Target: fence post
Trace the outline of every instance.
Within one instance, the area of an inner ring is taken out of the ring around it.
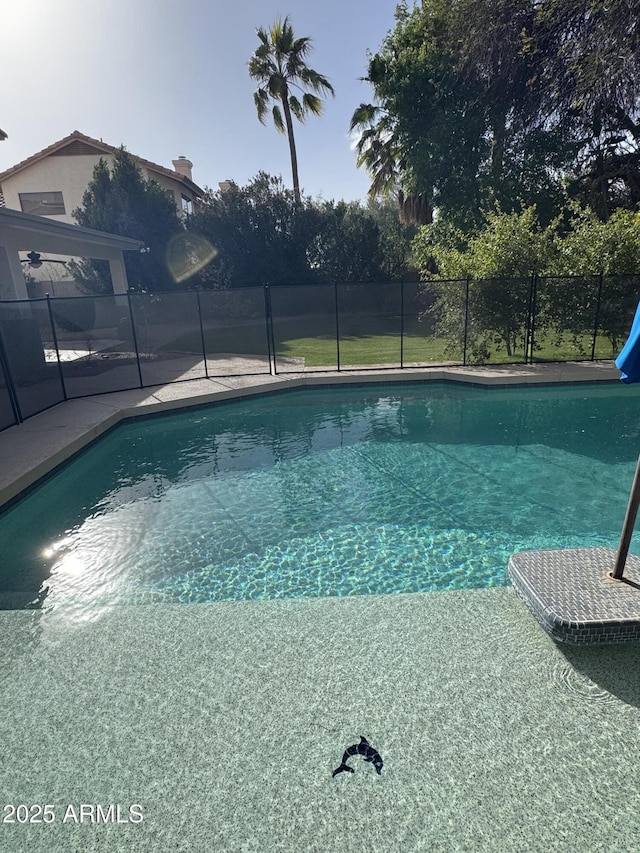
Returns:
[[[58,342],[54,319],[51,307],[50,295],[47,292],[46,296],[46,300],[48,308],[49,317],[57,359],[58,370],[64,401],[68,400],[62,367],[60,357]]]
[[[4,340],[0,332],[0,372],[4,375],[8,394],[13,412],[14,418],[16,424],[22,423],[24,419],[21,413],[17,391],[11,372],[8,359],[4,345]]]
[[[400,368],[404,369],[404,282],[402,279],[400,282]]]
[[[527,314],[525,324],[524,353],[524,363],[527,364],[528,362],[529,346],[530,326],[531,304],[531,277],[530,280],[530,285],[527,309]]]
[[[140,357],[134,318],[131,301],[131,295],[129,289],[126,295],[127,295],[132,331],[132,335],[136,354],[136,358],[139,377],[140,387],[144,387],[143,379],[141,370]]]
[[[270,285],[263,285],[265,309],[265,318],[268,356],[269,360],[269,369],[270,375],[277,375],[277,369],[274,334],[273,329],[273,321],[271,305]],[[272,363],[272,354],[273,356],[273,366]]]
[[[337,371],[340,372],[340,356],[339,333],[339,320],[338,297],[338,286],[337,282],[334,282],[334,293],[335,311],[336,333],[336,343],[337,365]]]
[[[533,364],[533,355],[536,319],[536,301],[538,297],[538,277],[536,273],[531,273],[531,283],[529,287],[529,316],[527,319],[527,338],[524,355],[524,364]]]
[[[468,331],[469,309],[470,279],[467,275],[465,283],[466,286],[465,299],[464,334],[463,345],[463,366],[466,366],[467,362],[467,341]]]
[[[205,369],[205,378],[209,379],[207,356],[202,317],[200,294],[200,290],[195,290],[196,294],[201,340],[202,351]]]
[[[595,354],[598,331],[602,292],[603,288],[603,272],[601,271],[599,275],[599,280],[594,326],[594,330],[591,355],[591,361],[595,361]]]

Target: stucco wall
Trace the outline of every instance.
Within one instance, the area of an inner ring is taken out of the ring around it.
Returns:
[[[84,193],[93,176],[94,168],[100,160],[100,155],[84,155],[60,156],[52,155],[33,164],[14,175],[3,180],[2,185],[6,208],[21,210],[19,193],[62,191],[66,214],[47,217],[54,220],[75,223],[72,214],[73,210],[81,206]],[[181,194],[192,198],[192,193],[177,180],[173,180],[169,177],[152,171],[142,165],[141,170],[146,179],[155,179],[164,188],[173,192],[178,214],[182,215]],[[101,156],[111,165],[113,157],[106,154]]]
[[[3,181],[2,186],[6,207],[17,210],[22,210],[18,193],[62,191],[66,211],[64,215],[50,216],[52,220],[74,223],[72,211],[81,205],[83,195],[92,177],[94,168],[101,157],[90,155],[80,156],[51,156],[37,162]]]

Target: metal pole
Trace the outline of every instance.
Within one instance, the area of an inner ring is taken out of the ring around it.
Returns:
[[[277,375],[276,359],[274,341],[272,341],[273,335],[272,319],[270,301],[270,290],[269,285],[264,285],[263,289],[264,297],[265,319],[265,323],[267,343],[267,347],[269,362],[269,371],[270,375]],[[272,361],[272,351],[273,353],[273,364]]]
[[[400,312],[401,310],[400,319],[400,368],[403,369],[404,365],[404,281],[400,281]]]
[[[132,335],[136,353],[137,366],[139,375],[140,387],[143,388],[144,386],[141,368],[139,351],[136,332],[133,312],[130,292],[127,290],[127,298],[129,307],[130,319],[132,330]]]
[[[598,331],[599,319],[603,286],[603,273],[600,272],[595,318],[594,323],[594,332],[591,355],[591,361],[595,361],[595,354]]]
[[[62,367],[60,357],[58,342],[55,326],[55,323],[51,307],[50,296],[47,292],[46,296],[46,300],[48,308],[50,324],[55,348],[59,375],[64,401],[68,400]]]
[[[530,284],[527,319],[525,338],[525,356],[524,363],[527,364],[529,360],[529,353],[531,329],[532,311],[532,302],[533,280],[533,273],[530,277]]]
[[[619,547],[614,568],[610,576],[617,580],[622,578],[632,536],[638,509],[640,505],[640,456],[639,456],[630,495],[625,518]]]
[[[537,274],[533,274],[531,285],[531,324],[529,344],[530,351],[529,362],[532,365],[534,360],[535,336],[536,310],[537,296]],[[527,363],[526,352],[525,354],[525,364]]]
[[[340,356],[339,333],[339,321],[338,298],[338,287],[337,282],[334,282],[334,292],[335,310],[336,332],[336,341],[337,363],[337,371],[340,372]]]
[[[205,370],[205,377],[209,379],[206,347],[204,335],[202,316],[200,295],[199,290],[196,290],[196,294],[201,340],[202,351]]]
[[[467,350],[468,323],[469,315],[469,303],[470,283],[470,279],[467,275],[466,282],[465,311],[464,324],[463,356],[463,366],[466,366]]]

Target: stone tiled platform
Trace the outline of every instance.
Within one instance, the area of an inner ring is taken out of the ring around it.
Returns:
[[[556,640],[576,644],[593,644],[616,643],[640,639],[640,558],[632,555],[628,556],[622,580],[613,580],[610,576],[616,557],[616,550],[607,548],[587,548],[583,549],[543,550],[516,553],[510,558],[508,570],[513,586],[544,630]]]

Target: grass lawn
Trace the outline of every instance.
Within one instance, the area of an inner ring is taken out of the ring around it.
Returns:
[[[340,366],[345,367],[351,365],[400,364],[400,325],[398,317],[346,315],[340,319]],[[335,318],[331,315],[277,320],[274,324],[276,357],[302,359],[307,367],[337,366]],[[204,335],[207,354],[224,353],[235,353],[239,355],[267,355],[266,325],[261,321],[207,330]],[[446,340],[431,335],[427,326],[414,319],[405,321],[403,363],[463,362],[462,342],[457,351],[446,351]],[[581,349],[575,345],[568,334],[558,342],[556,334],[536,337],[535,361],[558,361],[590,359],[592,338],[584,335]],[[176,352],[201,353],[202,345],[199,331],[192,331],[167,344],[164,348]],[[490,363],[523,362],[522,348],[510,358],[503,349],[496,349],[491,354]],[[611,358],[615,356],[607,339],[599,336],[596,348],[596,358]]]
[[[556,335],[550,333],[539,338],[536,336],[535,342],[536,346],[540,345],[540,349],[534,350],[534,361],[557,361],[586,360],[590,359],[593,341],[593,335],[583,335],[580,341],[581,346],[576,346],[571,335],[567,334],[558,342]],[[617,353],[612,350],[611,341],[606,337],[599,335],[596,340],[595,359],[614,359]]]

